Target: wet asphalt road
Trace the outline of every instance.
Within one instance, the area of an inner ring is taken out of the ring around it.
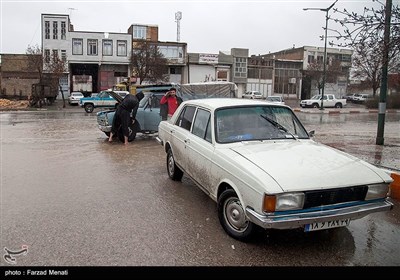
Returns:
[[[400,266],[400,203],[394,200],[395,208],[390,212],[376,213],[352,222],[348,227],[329,231],[305,233],[300,230],[280,231],[266,231],[249,243],[239,242],[227,236],[218,222],[216,204],[210,199],[185,176],[181,183],[170,180],[166,172],[166,154],[153,138],[139,138],[126,147],[119,142],[108,143],[105,135],[98,130],[95,115],[66,112],[26,112],[10,113],[4,112],[0,114],[1,128],[1,249],[20,250],[23,245],[28,245],[28,254],[15,257],[17,265],[26,266],[264,266],[393,266]],[[380,164],[399,168],[399,130],[393,131],[399,126],[400,114],[395,114],[386,126],[388,148],[377,148],[372,143],[377,129],[370,127],[368,117],[356,116],[352,121],[339,115],[335,121],[332,117],[298,113],[308,130],[317,129],[316,140],[327,143]],[[0,266],[9,265],[1,257]]]

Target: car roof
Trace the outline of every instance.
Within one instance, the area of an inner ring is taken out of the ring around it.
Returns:
[[[188,100],[182,103],[185,104],[190,104],[192,105],[206,107],[214,110],[221,107],[226,107],[248,105],[257,105],[278,106],[287,107],[289,106],[281,105],[273,105],[264,101],[250,100],[246,99],[230,98],[204,98],[206,99],[202,99]]]

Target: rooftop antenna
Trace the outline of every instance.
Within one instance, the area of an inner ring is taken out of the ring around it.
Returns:
[[[175,20],[177,23],[177,42],[181,41],[180,40],[180,21],[182,18],[182,12],[179,11],[175,13]]]
[[[72,11],[78,10],[74,8],[68,8],[69,12],[69,16],[71,17]]]

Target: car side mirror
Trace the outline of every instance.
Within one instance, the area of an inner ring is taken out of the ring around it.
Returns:
[[[309,136],[310,137],[314,137],[315,135],[315,130],[312,130],[308,132]]]

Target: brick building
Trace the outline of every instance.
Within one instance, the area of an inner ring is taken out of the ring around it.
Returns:
[[[0,63],[1,70],[0,71],[0,81],[1,97],[23,99],[27,99],[30,94],[32,89],[32,84],[39,83],[39,74],[37,70],[32,68],[29,64],[28,55],[24,54],[1,54]]]

